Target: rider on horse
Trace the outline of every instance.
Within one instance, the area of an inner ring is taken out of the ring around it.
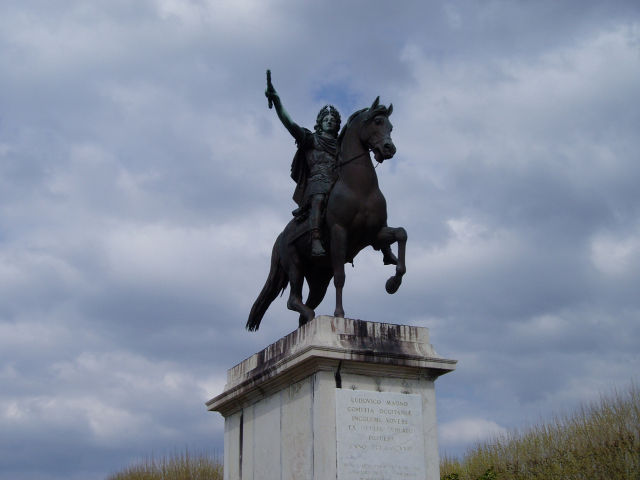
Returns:
[[[341,123],[340,115],[336,108],[330,105],[323,106],[317,117],[314,132],[301,127],[293,122],[283,107],[279,96],[269,80],[265,94],[271,103],[275,105],[279,119],[295,139],[298,149],[291,166],[291,177],[297,184],[293,197],[299,207],[292,213],[297,217],[302,216],[308,210],[309,222],[311,230],[311,256],[324,256],[326,253],[321,242],[322,213],[328,194],[335,179],[335,165],[337,150],[337,138]]]
[[[245,327],[251,331],[257,330],[270,304],[289,286],[288,308],[299,313],[299,325],[303,325],[315,318],[315,311],[325,296],[329,283],[333,279],[336,297],[334,317],[345,317],[342,296],[345,283],[345,263],[351,262],[360,251],[369,246],[382,251],[384,264],[396,264],[395,274],[386,281],[385,288],[388,293],[396,293],[406,272],[405,261],[407,234],[403,227],[388,227],[386,201],[380,189],[370,153],[373,152],[376,161],[381,162],[394,156],[396,149],[391,137],[392,126],[389,119],[393,106],[386,107],[376,98],[370,107],[359,110],[349,117],[338,139],[339,156],[345,158],[338,161],[332,144],[339,127],[337,113],[331,107],[323,108],[319,115],[315,134],[304,130],[291,121],[283,109],[279,98],[270,83],[270,72],[267,71],[267,97],[271,105],[275,102],[279,118],[298,143],[298,159],[304,162],[302,166],[294,164],[292,173],[304,188],[301,200],[311,207],[315,240],[319,244],[319,208],[326,195],[326,211],[322,226],[328,233],[324,246],[331,257],[330,262],[324,258],[312,261],[300,217],[291,219],[277,238],[272,249],[271,264],[267,279],[252,307]],[[333,176],[328,167],[336,164],[337,176],[332,186],[324,180]],[[298,167],[307,169],[306,184],[296,175]],[[308,287],[308,296],[303,302],[303,289],[305,281]],[[398,243],[398,256],[394,255],[391,249],[393,243]]]

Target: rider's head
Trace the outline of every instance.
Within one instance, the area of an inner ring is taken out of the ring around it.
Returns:
[[[315,127],[315,131],[318,133],[327,132],[336,137],[340,128],[341,118],[337,109],[331,105],[325,105],[318,114]]]

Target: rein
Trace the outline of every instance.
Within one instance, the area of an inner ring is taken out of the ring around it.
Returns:
[[[365,155],[369,155],[369,153],[374,150],[373,149],[369,149],[355,156],[350,159],[343,162],[339,162],[336,166],[335,168],[338,169],[351,162]]]

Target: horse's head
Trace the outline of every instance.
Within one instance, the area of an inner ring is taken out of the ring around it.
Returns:
[[[393,110],[393,105],[391,104],[387,107],[379,103],[379,97],[377,97],[369,108],[362,112],[363,119],[360,131],[360,138],[369,150],[373,151],[376,161],[381,162],[394,156],[396,148],[391,138],[392,125],[389,118]]]
[[[376,159],[379,163],[394,156],[396,149],[390,135],[392,128],[389,118],[393,110],[392,104],[387,107],[379,104],[379,97],[377,97],[371,106],[354,112],[349,118],[338,136],[339,151],[344,152],[349,146],[356,147],[355,156],[347,159],[343,158],[341,165],[344,165],[372,150]],[[357,149],[364,150],[361,155],[357,153]]]

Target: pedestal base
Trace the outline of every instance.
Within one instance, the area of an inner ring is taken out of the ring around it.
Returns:
[[[319,480],[340,479],[402,480],[417,479],[439,480],[439,469],[434,382],[437,377],[455,369],[456,361],[440,357],[429,343],[428,330],[424,328],[320,316],[229,370],[224,393],[207,402],[208,410],[221,412],[225,419],[224,458],[224,480]]]

